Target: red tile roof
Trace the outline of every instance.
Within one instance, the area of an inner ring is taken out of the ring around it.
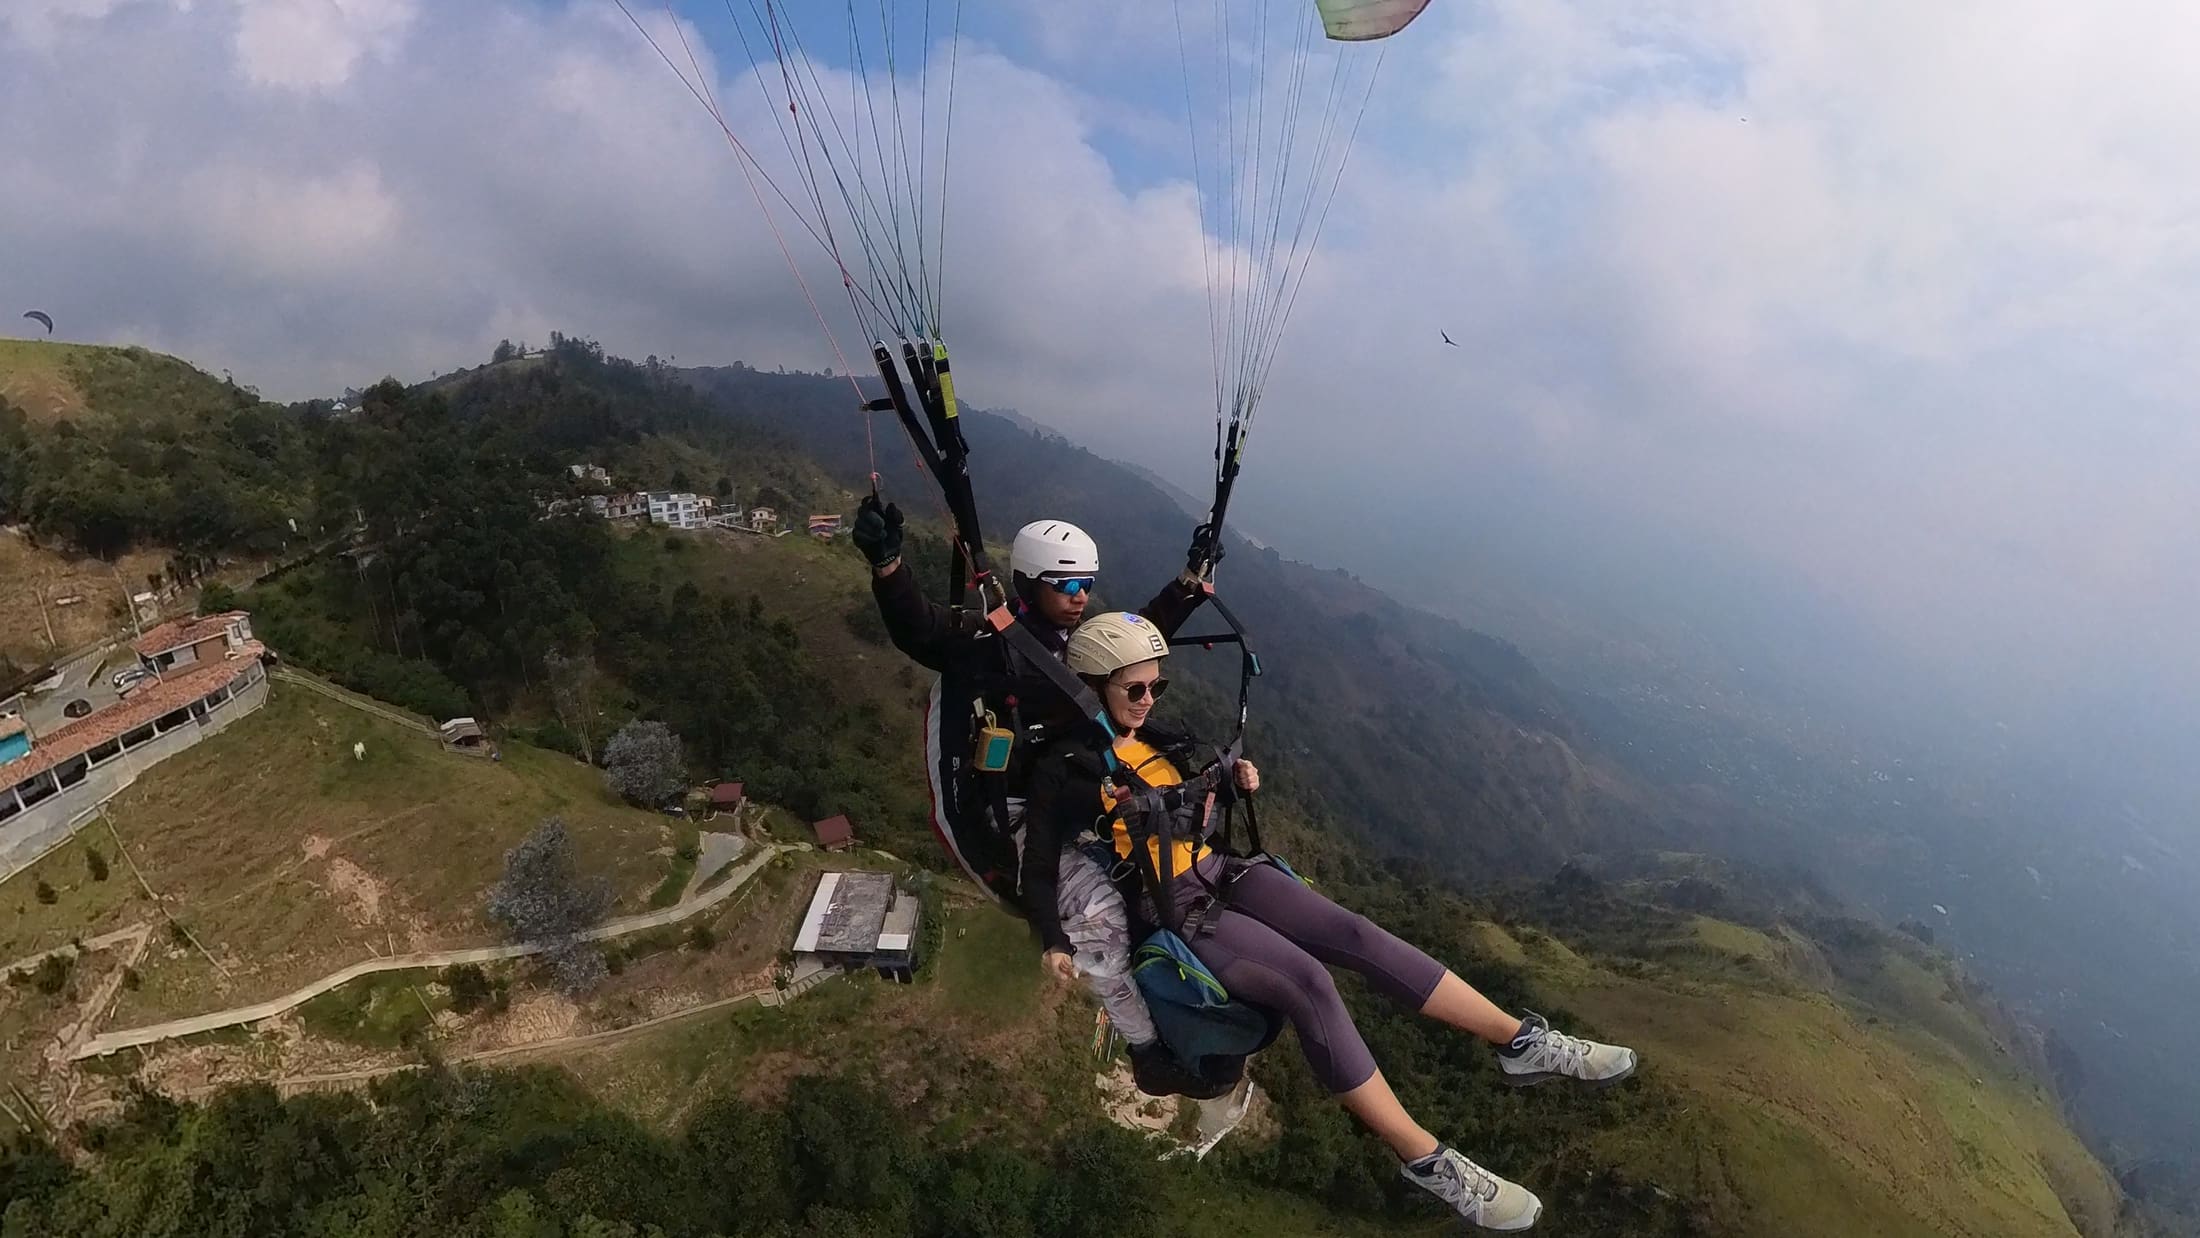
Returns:
[[[850,844],[854,839],[852,825],[846,815],[838,815],[815,823],[814,828],[820,845],[829,849]]]
[[[710,788],[710,802],[714,805],[737,805],[744,799],[744,783],[727,781],[719,783]]]
[[[204,697],[233,681],[265,650],[259,641],[246,642],[234,657],[195,665],[178,672],[169,672],[161,680],[145,680],[118,703],[35,738],[35,747],[23,758],[0,766],[0,788],[12,787]]]
[[[246,616],[247,612],[233,611],[209,616],[173,620],[162,623],[132,642],[132,648],[142,655],[151,656],[223,634],[230,623]]]

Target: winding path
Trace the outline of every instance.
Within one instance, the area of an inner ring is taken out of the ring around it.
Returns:
[[[76,1047],[69,1055],[72,1062],[102,1056],[124,1049],[272,1018],[349,981],[380,972],[498,961],[541,953],[557,943],[548,940],[524,943],[390,956],[362,961],[274,999],[232,1009],[102,1034]],[[779,854],[803,848],[798,843],[762,846],[725,881],[700,897],[657,911],[614,919],[578,936],[581,941],[600,941],[674,924],[720,903],[740,889]]]

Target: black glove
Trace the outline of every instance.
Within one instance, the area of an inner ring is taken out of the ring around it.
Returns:
[[[1195,531],[1187,556],[1187,569],[1193,575],[1205,579],[1212,569],[1224,556],[1225,552],[1220,539],[1209,525],[1201,524]]]
[[[895,561],[901,554],[904,519],[897,505],[881,506],[876,495],[862,499],[851,533],[851,541],[874,567],[883,567]]]

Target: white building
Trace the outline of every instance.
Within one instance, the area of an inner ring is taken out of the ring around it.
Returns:
[[[653,523],[681,529],[698,529],[706,527],[708,519],[704,506],[699,496],[691,492],[665,492],[648,492],[647,497],[649,519]]]
[[[569,465],[569,472],[576,480],[590,480],[600,482],[608,482],[609,478],[607,470],[599,466],[583,463]]]

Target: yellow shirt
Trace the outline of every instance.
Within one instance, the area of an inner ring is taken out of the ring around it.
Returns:
[[[1183,779],[1179,771],[1163,756],[1148,744],[1134,738],[1125,737],[1116,740],[1114,745],[1115,757],[1148,785],[1156,787],[1181,784]],[[1187,873],[1207,849],[1188,840],[1179,839],[1173,843],[1174,874]],[[1119,819],[1114,826],[1114,848],[1118,855],[1127,858],[1131,855],[1132,842],[1128,827]],[[1157,872],[1161,871],[1159,838],[1151,838],[1147,844]],[[1104,809],[1111,810],[1116,806],[1103,795]]]

